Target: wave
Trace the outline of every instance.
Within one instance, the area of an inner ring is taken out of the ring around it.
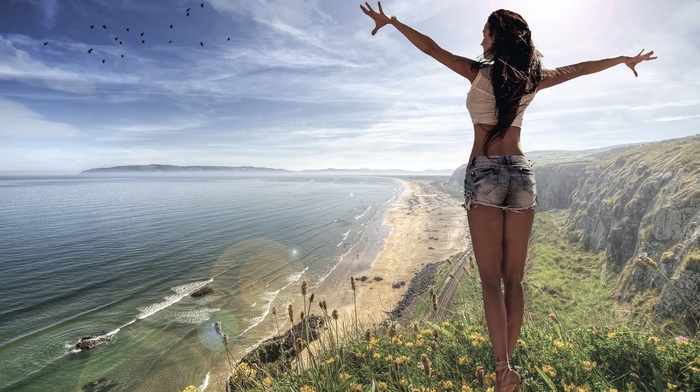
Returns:
[[[363,213],[355,217],[354,219],[357,220],[361,218],[365,215],[371,210],[372,206],[370,205]]]
[[[348,230],[347,232],[343,234],[343,238],[340,243],[337,244],[337,247],[340,247],[345,241],[352,230]]]
[[[199,388],[199,391],[203,392],[208,386],[209,384],[210,373],[207,373],[204,380],[203,381]]]
[[[199,324],[210,319],[212,314],[220,310],[220,308],[201,308],[182,312],[178,312],[173,315],[173,320],[180,323],[187,324]]]
[[[242,332],[237,336],[240,337],[244,335],[244,334],[252,329],[264,321],[264,320],[269,314],[271,312],[272,304],[282,289],[272,292],[268,292],[263,295],[264,298],[267,302],[266,308],[261,315],[250,319],[248,327]],[[289,286],[289,284],[285,286],[285,288]]]
[[[171,288],[176,294],[165,297],[165,301],[157,303],[137,309],[141,312],[137,317],[138,320],[144,319],[151,316],[156,313],[171,306],[200,288],[205,286],[213,281],[213,278],[205,281],[199,281],[185,284]]]

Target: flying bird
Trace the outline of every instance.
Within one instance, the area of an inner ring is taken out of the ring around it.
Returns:
[[[201,8],[205,7],[204,6],[204,3],[201,3]]]
[[[122,53],[121,55],[122,59],[124,56]]]
[[[168,44],[169,42],[169,44],[173,42],[173,40],[169,40]]]
[[[186,16],[189,16],[191,14],[188,12],[187,11]]]
[[[203,42],[200,42],[200,46],[204,46]]]
[[[144,44],[145,42],[145,40],[142,40],[141,43]]]
[[[106,25],[102,25],[103,28],[106,29],[107,29],[107,26]]]
[[[127,27],[126,30],[128,32],[131,30]]]
[[[43,46],[44,44],[44,46],[48,45],[48,42],[44,42]]]
[[[229,37],[228,36],[227,41],[230,41],[232,39]]]
[[[94,25],[92,25],[91,24],[90,29],[93,29],[94,27]]]
[[[122,45],[123,43],[123,41],[119,41],[119,44]]]
[[[115,41],[118,41],[118,37],[115,37]]]
[[[173,26],[171,23],[169,27],[170,27],[172,30]]]
[[[143,32],[139,35],[142,36],[144,35],[144,32]]]
[[[94,48],[91,48],[87,51],[90,55],[92,53],[93,49]]]
[[[186,12],[189,12],[191,9],[192,8],[187,8]]]
[[[104,59],[103,58],[102,63],[105,63],[107,61]]]

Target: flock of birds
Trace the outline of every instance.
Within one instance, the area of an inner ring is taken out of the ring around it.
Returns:
[[[146,33],[141,31],[138,39],[139,39],[141,44],[145,44],[146,40],[144,37]],[[124,45],[124,41],[117,36],[114,36],[114,41],[120,45]],[[189,17],[191,12],[193,12],[191,7],[185,10],[185,15]],[[95,49],[91,48],[87,50],[87,54],[93,54],[94,50]],[[104,30],[108,30],[107,24],[102,24],[101,26]],[[100,26],[93,24],[88,28],[93,29]],[[130,34],[130,28],[126,26],[125,31]],[[103,64],[107,62],[107,58],[103,58],[101,61]],[[200,41],[199,45],[204,48],[204,41]],[[174,29],[174,24],[169,24],[169,29]],[[175,41],[171,39],[168,40],[168,44],[172,44]],[[204,8],[204,3],[200,3],[200,8]],[[46,46],[50,43],[47,41],[42,45]],[[124,54],[120,54],[121,59],[125,57]],[[231,41],[231,37],[227,37],[227,41]]]

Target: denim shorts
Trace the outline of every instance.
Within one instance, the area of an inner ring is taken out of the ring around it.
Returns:
[[[476,205],[482,205],[500,208],[507,211],[515,211],[535,208],[537,195],[535,178],[531,163],[524,156],[512,155],[496,155],[494,156],[476,156],[471,159],[466,171],[464,187],[465,202],[464,206],[467,210]]]

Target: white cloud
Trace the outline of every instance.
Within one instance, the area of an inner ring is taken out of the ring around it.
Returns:
[[[89,92],[94,90],[94,86],[89,82],[78,74],[54,67],[50,67],[45,65],[39,61],[32,58],[28,52],[15,48],[12,42],[0,36],[0,79],[11,80],[15,80],[33,85],[42,84],[51,89],[61,91],[72,93],[82,93]]]
[[[54,122],[46,119],[40,114],[34,111],[26,106],[14,101],[0,97],[0,126],[0,134],[4,137],[10,137],[14,139],[32,140],[41,139],[52,139],[70,137],[74,137],[82,133],[79,129],[70,124]]]

